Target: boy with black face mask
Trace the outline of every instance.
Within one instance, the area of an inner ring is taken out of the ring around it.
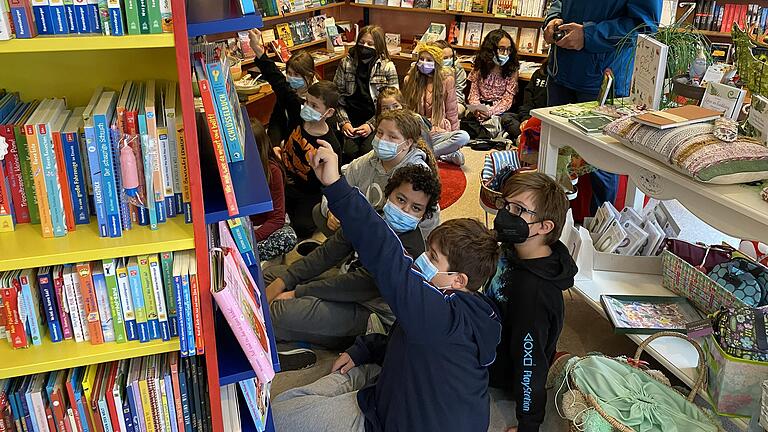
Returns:
[[[545,386],[549,367],[554,358],[557,342],[564,323],[564,306],[562,291],[572,287],[577,268],[566,247],[559,241],[569,204],[564,192],[554,180],[542,173],[522,171],[513,175],[502,185],[502,196],[495,205],[499,210],[493,225],[502,244],[502,252],[495,275],[486,288],[486,293],[497,305],[501,313],[503,325],[501,341],[497,348],[497,359],[490,369],[490,386],[513,391],[519,432],[536,432],[544,421],[547,393]]]

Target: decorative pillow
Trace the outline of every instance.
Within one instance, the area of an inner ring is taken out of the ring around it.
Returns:
[[[636,123],[631,117],[624,117],[605,126],[604,133],[615,138],[624,144],[685,174],[699,181],[716,184],[732,184],[753,182],[768,179],[768,148],[751,138],[740,137],[734,142],[723,142],[713,135],[713,124],[703,123],[662,130]]]

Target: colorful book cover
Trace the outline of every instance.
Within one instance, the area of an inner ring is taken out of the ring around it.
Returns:
[[[110,298],[107,287],[105,275],[101,262],[93,262],[93,268],[91,273],[93,281],[93,285],[97,303],[100,319],[100,324],[104,340],[104,342],[110,342],[115,341],[115,337],[114,318],[111,313]]]
[[[120,150],[119,151],[121,132],[116,128],[116,123],[113,118],[113,122],[110,128],[110,143],[112,151],[114,175],[116,186],[119,208],[119,213],[123,231],[132,229],[132,223],[130,206],[127,195],[124,193],[123,184],[122,185],[123,178],[121,169]]]
[[[184,301],[185,297],[182,282],[182,272],[186,270],[186,262],[187,256],[185,251],[176,252],[173,258],[173,278],[172,278],[175,294],[176,304],[176,308],[178,312],[178,333],[180,345],[180,355],[185,356],[190,355],[188,347],[187,319],[188,315],[191,319],[191,312],[187,314]]]
[[[57,187],[61,192],[63,213],[67,231],[75,231],[75,220],[73,208],[73,203],[68,172],[65,162],[65,156],[61,136],[61,131],[71,114],[71,111],[65,110],[54,120],[50,124],[49,134],[51,135],[50,140],[52,144],[52,148],[56,163],[56,175],[58,183]]]
[[[32,9],[34,14],[34,19],[37,33],[41,35],[48,35],[53,34],[53,27],[52,16],[49,5],[49,0],[30,0]]]
[[[157,318],[160,328],[160,336],[165,341],[170,340],[171,336],[165,300],[164,286],[162,278],[162,271],[159,259],[157,254],[148,255],[148,261],[153,294],[154,298],[155,306],[157,313]]]
[[[94,132],[99,161],[99,168],[101,172],[101,188],[106,212],[108,232],[110,237],[120,237],[122,233],[122,225],[117,187],[115,165],[112,148],[110,127],[114,115],[117,97],[115,92],[109,91],[103,93],[93,111],[93,117]]]
[[[162,173],[162,162],[160,161],[159,140],[157,126],[156,95],[156,81],[150,80],[146,82],[144,102],[145,121],[149,147],[145,154],[145,158],[149,157],[151,163],[145,163],[145,171],[151,173],[152,188],[154,199],[155,210],[157,215],[157,222],[164,223],[167,217],[167,210],[165,207],[165,201],[163,180]]]
[[[124,321],[126,336],[127,341],[138,340],[138,336],[134,306],[133,297],[125,259],[118,259],[116,274],[119,294]]]
[[[79,321],[81,325],[82,335],[83,341],[90,341],[91,339],[87,313],[86,312],[85,302],[82,291],[81,284],[81,279],[76,265],[72,264],[73,265],[65,265],[65,275],[68,267],[71,267],[70,271],[72,272],[71,277],[72,286],[74,294],[75,309],[77,312],[79,317]]]
[[[40,224],[40,216],[34,182],[32,175],[30,157],[24,125],[35,111],[39,103],[37,100],[29,104],[26,112],[14,123],[13,128],[16,144],[16,148],[18,152],[20,169],[22,176],[23,186],[26,198],[30,221],[33,224]]]
[[[194,327],[194,336],[196,353],[201,356],[204,352],[204,342],[202,325],[200,297],[200,286],[198,285],[197,272],[197,264],[194,255],[190,253],[188,263],[189,285],[189,289],[191,301],[192,313],[192,323]]]
[[[173,280],[174,257],[172,252],[162,252],[160,255],[160,260],[162,272],[162,278],[169,324],[171,337],[174,337],[178,336],[178,317],[176,297]]]
[[[24,299],[26,318],[26,327],[33,345],[42,345],[42,336],[45,330],[43,318],[44,314],[42,310],[36,274],[34,269],[23,269],[19,276],[19,281],[21,285],[21,292]]]
[[[222,221],[219,228],[221,233],[224,230],[228,231],[241,254],[247,266],[251,266],[257,263],[250,237],[248,231],[243,223],[242,218],[227,219],[226,224]]]
[[[4,159],[5,176],[8,182],[9,193],[10,200],[13,206],[13,211],[16,224],[29,223],[30,219],[29,207],[23,179],[22,166],[16,135],[14,131],[14,124],[24,115],[30,104],[20,103],[16,100],[8,103],[9,107],[15,104],[17,106],[2,121],[2,116],[0,113],[0,137],[4,138],[7,145],[7,152]]]
[[[82,388],[81,384],[82,380],[82,375],[85,369],[84,367],[75,367],[77,368],[70,369],[67,376],[66,385],[67,393],[70,406],[72,408],[75,426],[72,432],[78,431],[87,432],[91,432],[85,414],[82,403]]]
[[[93,264],[89,262],[77,264],[77,270],[80,281],[80,288],[83,300],[83,304],[86,316],[91,343],[95,345],[104,343],[104,339],[102,329],[98,304],[92,278]]]
[[[42,174],[42,168],[36,130],[36,123],[45,113],[52,103],[52,99],[47,99],[40,103],[33,114],[24,125],[24,129],[30,161],[30,171],[32,175],[35,193],[37,198],[42,236],[45,238],[53,237],[53,230],[44,177]]]
[[[65,103],[64,99],[54,99],[49,109],[38,122],[36,126],[36,133],[38,141],[38,147],[43,178],[44,179],[54,237],[60,237],[66,235],[67,231],[67,225],[64,207],[63,196],[58,176],[58,171],[57,162],[52,137],[52,130],[51,125],[65,112]]]
[[[138,256],[138,265],[146,311],[149,330],[150,339],[159,339],[161,335],[160,325],[158,317],[157,307],[155,302],[154,291],[151,274],[149,266],[149,255]]]
[[[51,14],[52,28],[53,34],[59,35],[61,34],[69,34],[69,24],[67,20],[65,5],[63,0],[49,0],[49,13]]]
[[[180,270],[181,280],[181,291],[183,295],[183,302],[185,322],[186,331],[187,349],[186,356],[196,355],[196,343],[201,341],[196,341],[195,332],[195,324],[192,299],[189,271],[195,257],[185,251],[184,259]]]
[[[155,146],[150,139],[147,131],[146,114],[143,107],[137,114],[137,123],[138,123],[144,175],[144,183],[146,190],[146,203],[150,229],[154,230],[158,229],[158,220],[156,204],[154,197],[153,176],[154,172],[153,167],[155,159],[150,152],[155,151]]]
[[[141,342],[148,342],[151,338],[146,312],[141,276],[137,257],[132,257],[128,259],[127,269],[130,287],[136,319],[136,324],[138,337]]]
[[[51,267],[43,267],[38,270],[38,284],[40,291],[46,321],[48,325],[50,341],[55,342],[60,342],[63,338],[62,329],[60,319],[58,312],[58,306],[53,284],[52,270]]]
[[[111,35],[116,36],[121,36],[125,35],[125,25],[123,21],[123,13],[121,4],[120,0],[108,0],[107,4],[108,6],[109,19],[110,29]]]
[[[108,4],[108,0],[97,0],[98,17],[99,23],[100,21],[101,33],[104,35],[111,35],[110,13]]]
[[[83,125],[83,119],[82,115],[84,111],[84,107],[74,108],[70,117],[61,132],[61,141],[64,164],[66,167],[75,224],[86,224],[90,222],[88,200],[82,163],[83,159],[80,149],[81,149],[79,131]]]
[[[189,169],[185,144],[183,120],[181,116],[177,116],[176,141],[179,163],[179,177],[181,184],[181,197],[177,197],[177,201],[182,203],[182,212],[184,215],[185,223],[192,223],[191,194],[189,179]]]
[[[28,346],[26,333],[19,310],[19,292],[12,286],[9,279],[7,274],[0,276],[0,296],[4,305],[5,318],[5,323],[7,335],[13,348],[23,348]]]
[[[59,315],[63,339],[73,339],[73,333],[71,324],[70,313],[64,289],[63,266],[61,265],[57,265],[52,268],[52,278],[56,303],[58,307],[57,310]]]
[[[226,147],[228,156],[228,162],[238,162],[244,160],[243,147],[243,143],[241,134],[237,127],[238,123],[236,118],[239,114],[239,107],[232,106],[229,102],[225,69],[220,61],[212,60],[206,61],[206,68],[210,86],[217,115]]]
[[[168,149],[167,151],[170,156],[170,168],[172,187],[174,198],[173,200],[176,206],[175,211],[176,214],[184,214],[184,210],[182,190],[182,176],[180,164],[181,164],[178,145],[178,127],[176,115],[177,97],[177,85],[175,81],[171,81],[166,84],[163,94],[164,102],[163,104],[165,111],[164,113],[168,136]]]
[[[31,5],[30,0],[9,0],[10,11],[15,32],[16,38],[24,39],[36,37],[38,33],[36,27],[34,14]]]
[[[130,35],[136,35],[141,34],[139,19],[138,0],[125,0],[124,6],[125,8],[126,32]]]
[[[64,292],[66,304],[69,312],[69,317],[71,321],[73,337],[77,343],[82,342],[85,340],[83,332],[83,323],[81,319],[81,312],[78,306],[77,297],[75,291],[80,288],[75,286],[74,281],[78,278],[73,265],[71,264],[65,264],[62,269],[62,275],[64,282]]]
[[[160,5],[161,25],[163,33],[173,33],[173,26],[172,5],[171,0],[159,0]]]
[[[277,24],[276,27],[277,34],[279,39],[284,41],[287,47],[293,47],[294,43],[291,31],[290,32],[290,27],[288,23],[283,23],[281,24]]]
[[[82,378],[82,396],[80,399],[82,403],[85,416],[88,420],[89,428],[95,432],[94,422],[101,420],[93,418],[90,407],[90,403],[92,399],[94,387],[96,383],[97,371],[99,365],[89,365],[85,367],[85,371]]]
[[[114,259],[106,259],[102,261],[109,303],[109,307],[113,319],[114,335],[116,343],[122,343],[127,341],[120,294],[117,277],[117,261]]]
[[[160,9],[160,0],[147,0],[148,4],[148,13],[149,25],[150,33],[154,34],[157,33],[162,33],[162,15]]]
[[[94,92],[90,100],[83,113],[85,142],[87,150],[87,157],[90,175],[90,181],[93,193],[93,206],[95,210],[99,231],[100,237],[110,237],[108,225],[109,226],[102,188],[102,183],[101,166],[93,119],[94,110],[100,99],[103,91],[103,88],[97,88]]]
[[[173,182],[171,168],[171,162],[169,148],[169,140],[168,129],[165,122],[165,114],[162,109],[162,100],[160,100],[160,107],[158,107],[157,128],[158,140],[158,144],[161,178],[163,190],[164,207],[166,210],[168,218],[175,217],[176,213],[175,197],[173,191]]]

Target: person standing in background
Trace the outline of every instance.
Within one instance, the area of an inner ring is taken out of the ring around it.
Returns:
[[[662,8],[662,0],[603,0],[597,8],[594,2],[586,0],[553,0],[546,14],[544,28],[544,40],[551,45],[548,73],[548,106],[554,106],[596,100],[601,86],[603,74],[606,69],[611,69],[614,74],[615,93],[617,97],[628,97],[633,60],[633,50],[637,33],[651,33],[657,30]],[[591,209],[592,215],[603,202],[615,200],[618,187],[618,175],[598,170],[591,174],[593,194]],[[564,36],[556,41],[553,36],[557,30],[564,32]]]

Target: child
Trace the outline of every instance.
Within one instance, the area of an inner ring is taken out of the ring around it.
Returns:
[[[272,150],[272,146],[263,125],[257,119],[251,119],[251,125],[259,150],[264,172],[268,182],[273,204],[273,211],[256,215],[250,217],[254,227],[254,238],[258,242],[259,258],[263,261],[267,261],[285,254],[294,248],[297,241],[296,234],[290,225],[285,224],[285,204],[283,172],[278,160]]]
[[[511,107],[517,92],[519,63],[516,47],[510,35],[502,29],[497,29],[490,32],[484,39],[475,60],[474,67],[468,78],[471,84],[468,100],[468,106],[485,105],[490,109],[485,110],[476,109],[469,113],[462,125],[470,134],[473,138],[482,137],[482,123],[494,116],[498,116],[503,130],[507,132],[508,138],[514,140],[519,134],[519,126],[514,113],[508,111]]]
[[[332,82],[320,81],[308,87],[305,103],[290,87],[284,75],[278,70],[273,61],[266,56],[260,41],[260,33],[253,29],[250,33],[252,47],[256,55],[254,62],[261,72],[263,77],[271,86],[279,103],[286,111],[290,134],[283,146],[278,148],[287,176],[285,191],[286,209],[298,238],[303,239],[310,237],[316,229],[312,216],[312,209],[322,198],[320,184],[308,164],[308,156],[317,146],[317,140],[321,139],[330,142],[334,149],[340,151],[341,147],[327,122],[335,113],[339,97],[338,90]]]
[[[510,177],[501,188],[503,196],[497,203],[498,213],[494,222],[494,228],[502,245],[502,252],[496,273],[486,292],[499,308],[503,324],[502,338],[497,351],[497,360],[490,370],[491,386],[512,390],[516,406],[519,432],[537,432],[544,419],[547,394],[545,387],[549,367],[553,359],[557,342],[563,326],[564,310],[562,291],[572,287],[577,268],[566,247],[559,240],[569,205],[561,186],[545,174],[534,172],[521,172]]]
[[[340,356],[334,364],[332,373],[310,385],[290,390],[276,397],[272,405],[276,430],[296,432],[311,431],[399,431],[450,432],[487,431],[489,422],[488,367],[493,361],[502,328],[492,303],[478,290],[493,273],[493,264],[498,257],[498,246],[494,235],[478,221],[469,219],[453,219],[436,228],[428,238],[427,251],[414,260],[405,254],[398,238],[360,193],[338,174],[337,157],[330,145],[324,144],[312,158],[312,166],[321,182],[331,210],[339,216],[346,238],[352,243],[362,263],[373,275],[383,297],[398,318],[389,336],[375,333],[358,338],[356,344]]]
[[[370,315],[374,313],[387,329],[394,323],[394,314],[382,298],[372,276],[356,259],[350,263],[348,272],[340,272],[337,267],[345,261],[355,250],[339,228],[329,239],[307,256],[288,266],[275,266],[268,269],[265,274],[267,297],[272,302],[270,310],[276,338],[283,341],[301,341],[335,349],[345,349],[353,343],[355,337],[365,333]],[[407,254],[412,257],[417,257],[424,252],[424,240],[417,224],[425,217],[430,217],[436,209],[440,193],[440,181],[434,173],[422,165],[407,165],[398,169],[387,183],[384,190],[387,200],[383,208],[383,216],[388,225],[398,236]]]
[[[418,61],[413,64],[404,80],[403,95],[407,105],[432,122],[432,129],[430,133],[433,149],[435,156],[460,166],[464,164],[464,157],[459,149],[469,142],[469,135],[464,131],[459,130],[458,112],[453,72],[451,68],[444,69],[442,64],[443,52],[436,44],[422,44],[417,47]]]
[[[465,91],[467,79],[467,75],[465,69],[458,63],[455,51],[447,41],[443,40],[438,40],[433,43],[443,50],[443,66],[447,68],[452,68],[454,72],[455,88],[456,90],[458,113],[459,118],[463,117],[466,109],[466,98]]]
[[[342,60],[335,73],[334,82],[341,92],[341,106],[338,112],[339,126],[347,139],[344,144],[343,160],[348,162],[372,150],[365,146],[365,138],[374,131],[374,105],[380,89],[385,86],[400,86],[394,63],[389,58],[384,33],[381,27],[370,25],[362,28],[358,35],[356,45],[349,50],[349,55]]]
[[[308,87],[317,81],[315,73],[314,58],[306,51],[294,52],[286,64],[286,78],[290,86],[303,101],[306,97]],[[288,138],[291,131],[288,126],[287,111],[277,100],[269,120],[269,136],[272,142],[279,145]]]
[[[547,87],[548,75],[547,71],[548,61],[546,57],[541,65],[532,75],[530,80],[525,87],[522,105],[518,109],[517,119],[520,124],[520,131],[524,129],[526,123],[531,116],[530,111],[537,108],[547,107]]]
[[[345,176],[348,183],[358,188],[375,209],[381,209],[386,199],[383,191],[389,179],[396,170],[405,165],[416,164],[430,168],[433,173],[437,173],[434,157],[422,138],[422,124],[414,112],[401,109],[382,113],[378,118],[378,125],[372,145],[373,150],[361,157],[352,161],[346,169]],[[338,219],[327,209],[327,202],[323,200],[321,206],[314,211],[315,222],[328,237],[339,227]],[[439,209],[430,217],[426,219],[419,225],[425,237],[439,222]]]

